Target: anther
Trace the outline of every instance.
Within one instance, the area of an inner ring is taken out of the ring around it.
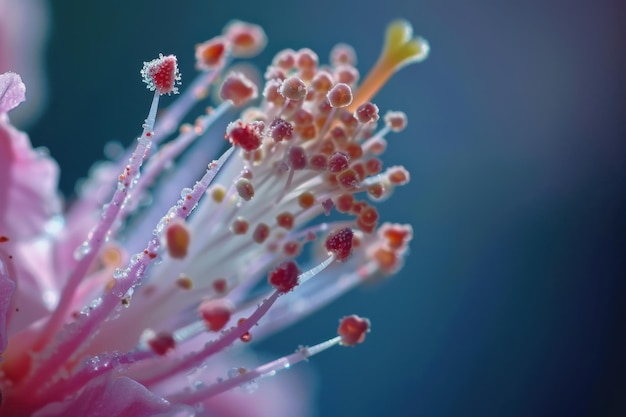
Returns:
[[[328,236],[325,243],[325,246],[328,251],[333,254],[337,260],[342,261],[346,260],[351,255],[353,232],[351,228],[344,228],[331,232]]]
[[[234,310],[233,304],[229,301],[225,299],[217,299],[213,300],[208,300],[201,303],[198,310],[208,330],[216,332],[220,331],[228,322]]]
[[[356,315],[353,315],[342,318],[340,324],[337,331],[341,339],[341,344],[345,346],[352,346],[361,343],[365,340],[365,336],[371,329],[371,322],[366,318],[362,318]]]
[[[172,55],[164,56],[161,53],[158,58],[148,62],[145,62],[141,72],[143,80],[151,91],[157,90],[160,95],[167,94],[178,94],[178,89],[175,85],[180,84],[181,77],[178,68],[176,56]]]
[[[182,220],[174,220],[167,225],[165,236],[165,239],[168,253],[172,258],[179,259],[186,257],[191,238],[189,229]]]
[[[300,274],[300,270],[294,261],[288,261],[281,264],[270,273],[268,279],[269,283],[281,293],[286,293],[292,290],[298,283],[298,275]]]
[[[256,85],[242,73],[236,72],[230,74],[223,83],[220,90],[220,97],[225,100],[229,100],[236,106],[242,106],[250,100],[255,99],[258,95],[258,91]]]

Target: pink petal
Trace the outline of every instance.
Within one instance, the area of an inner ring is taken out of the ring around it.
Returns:
[[[0,0],[0,73],[11,71],[19,73],[31,92],[36,92],[36,94],[29,94],[29,99],[10,114],[13,121],[17,126],[26,126],[26,123],[32,123],[42,112],[47,100],[47,85],[45,71],[44,50],[49,31],[49,11],[48,0]]]
[[[5,113],[14,108],[25,100],[25,86],[18,74],[7,72],[9,73],[0,74],[0,113]]]
[[[9,124],[5,113],[0,115],[0,236],[5,236],[14,241],[26,239],[42,233],[46,222],[54,215],[60,212],[60,202],[56,190],[59,173],[58,166],[50,157],[34,150],[31,145],[27,135],[17,130]]]
[[[0,250],[0,354],[4,351],[6,347],[8,338],[6,329],[7,319],[12,297],[16,286],[10,277],[10,269],[9,260],[2,250]]]
[[[49,404],[42,409],[35,413],[33,417],[52,417],[71,416],[94,417],[152,417],[156,415],[169,415],[172,410],[168,402],[149,391],[144,386],[129,378],[124,376],[113,378],[108,375],[92,381],[81,391],[79,395],[61,402]]]

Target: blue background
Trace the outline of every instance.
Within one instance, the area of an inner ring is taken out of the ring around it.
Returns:
[[[621,416],[626,415],[626,368],[624,335],[624,200],[626,164],[626,6],[623,1],[592,1],[398,0],[349,2],[344,0],[243,2],[126,0],[95,2],[54,0],[53,31],[48,50],[51,100],[46,114],[31,131],[33,143],[47,146],[63,168],[62,187],[67,194],[93,161],[100,159],[106,141],[134,137],[151,101],[137,75],[142,62],[161,52],[178,54],[185,81],[193,77],[193,44],[215,36],[232,17],[264,25],[270,41],[267,51],[255,61],[263,68],[278,49],[311,47],[324,59],[336,41],[348,42],[357,48],[362,75],[377,58],[385,25],[393,18],[406,17],[431,44],[432,54],[424,63],[403,69],[375,100],[381,109],[402,109],[409,115],[409,129],[391,137],[386,163],[407,165],[413,181],[380,208],[384,219],[412,223],[416,234],[405,269],[388,283],[354,292],[328,308],[264,343],[264,349],[279,354],[289,352],[300,343],[313,343],[332,335],[338,317],[355,312],[370,317],[374,326],[367,343],[352,350],[335,349],[315,358],[307,367],[317,369],[323,381],[318,390],[319,416]]]

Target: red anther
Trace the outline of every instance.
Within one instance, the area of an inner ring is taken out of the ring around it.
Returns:
[[[408,242],[412,239],[412,231],[411,227],[407,225],[393,224],[384,224],[379,231],[379,235],[385,238],[387,242],[387,246],[392,249],[400,249],[405,247]]]
[[[299,242],[295,241],[290,241],[285,243],[283,247],[283,251],[286,256],[291,258],[295,257],[299,255],[301,251],[301,245]]]
[[[264,74],[264,78],[268,81],[273,80],[279,81],[279,82],[285,79],[286,75],[282,69],[276,67],[270,66],[269,66]]]
[[[404,167],[400,166],[395,166],[388,169],[388,176],[389,180],[392,184],[399,185],[403,185],[409,182],[410,178],[410,174]]]
[[[287,230],[291,230],[293,228],[294,222],[294,215],[288,212],[283,212],[276,216],[277,225]]]
[[[339,118],[347,132],[352,132],[358,127],[359,123],[357,119],[355,117],[353,113],[346,111],[342,111],[340,112],[339,113]]]
[[[311,192],[307,191],[299,195],[298,200],[298,202],[301,208],[306,209],[307,209],[313,206],[315,202],[315,198],[313,194]]]
[[[283,139],[288,140],[292,138],[293,132],[293,128],[292,124],[282,119],[278,118],[272,121],[269,126],[269,135],[275,142],[279,142],[283,140]]]
[[[314,170],[321,171],[326,170],[327,166],[328,163],[327,158],[324,154],[316,154],[312,156],[311,156],[309,160],[309,164],[310,168]]]
[[[354,67],[350,65],[340,65],[335,69],[334,74],[335,79],[337,82],[344,83],[349,85],[353,85],[357,82],[359,78],[359,74],[358,70]]]
[[[10,239],[9,237],[2,235],[4,236],[0,236],[0,243],[4,243],[9,241]]]
[[[317,54],[313,51],[307,48],[303,48],[297,52],[296,61],[296,65],[298,69],[303,70],[314,70],[317,66],[318,62],[318,58]]]
[[[307,126],[301,127],[297,129],[301,139],[304,140],[310,140],[316,138],[317,134],[317,130],[315,126],[311,124]]]
[[[290,71],[295,65],[296,52],[291,49],[286,49],[278,52],[275,56],[272,62],[275,66],[279,67],[285,71]]]
[[[367,160],[365,164],[365,168],[367,175],[375,175],[381,172],[382,168],[382,161],[379,159],[374,157]]]
[[[253,236],[253,240],[257,243],[262,243],[269,237],[270,233],[270,229],[268,225],[264,223],[259,223],[255,228],[255,229],[252,236]]]
[[[312,113],[304,109],[298,109],[293,116],[293,120],[296,126],[307,126],[313,124],[313,120],[314,120]]]
[[[196,46],[195,53],[196,63],[196,67],[201,70],[210,70],[219,67],[223,65],[229,48],[226,38],[219,36]]]
[[[224,328],[224,327],[229,321],[234,310],[233,304],[229,301],[225,299],[204,300],[199,306],[198,311],[204,322],[208,330],[217,332]]]
[[[356,54],[353,47],[349,45],[345,44],[336,44],[332,49],[330,55],[330,63],[334,66],[338,66],[343,64],[352,65],[356,65]]]
[[[367,203],[363,201],[358,201],[353,204],[351,212],[354,214],[358,215],[367,207]]]
[[[332,107],[329,100],[327,96],[330,94],[330,90],[326,97],[322,100],[318,106],[318,112],[319,116],[327,116],[330,112],[332,109]]]
[[[354,202],[354,198],[352,194],[341,194],[336,200],[336,204],[337,210],[341,213],[347,213],[351,211]]]
[[[269,275],[268,282],[281,293],[286,293],[292,290],[296,286],[298,285],[298,276],[300,271],[297,265],[294,261],[286,261],[277,266]]]
[[[369,145],[368,149],[369,153],[373,154],[374,155],[380,155],[384,153],[386,149],[387,145],[387,141],[383,138],[375,138]]]
[[[279,89],[281,85],[281,81],[276,79],[271,79],[266,82],[263,92],[263,97],[270,103],[272,103],[277,106],[281,106],[285,103],[285,98],[280,94]]]
[[[165,237],[168,254],[173,258],[180,259],[186,257],[191,238],[189,229],[183,221],[179,220],[173,220],[166,227]]]
[[[354,115],[359,122],[364,124],[371,122],[375,122],[379,120],[379,111],[378,107],[374,104],[369,102],[367,102],[360,105],[356,110]]]
[[[242,73],[238,72],[234,72],[229,74],[223,83],[220,90],[220,97],[224,100],[230,100],[235,106],[239,106],[243,105],[249,101],[255,99],[258,95],[258,91],[256,85]]]
[[[192,289],[193,285],[193,282],[191,278],[185,275],[180,274],[182,275],[178,277],[176,281],[176,285],[180,288],[184,290],[188,290]]]
[[[356,163],[351,166],[351,167],[356,173],[359,180],[360,181],[362,181],[365,177],[365,169],[363,163],[359,162]]]
[[[178,89],[175,85],[179,83],[181,77],[178,68],[176,56],[172,55],[164,56],[161,53],[158,58],[148,62],[145,62],[141,72],[143,80],[151,91],[157,90],[159,94],[163,95],[164,94],[178,93]]]
[[[325,215],[329,216],[332,209],[334,207],[334,203],[330,198],[326,200],[325,200],[321,203],[323,210],[324,208]]]
[[[306,152],[303,147],[297,146],[292,146],[288,152],[288,163],[290,167],[294,170],[301,170],[305,168],[307,164],[307,157]]]
[[[407,123],[407,118],[405,113],[398,111],[390,111],[385,114],[384,119],[386,126],[390,128],[393,132],[400,132],[406,127]]]
[[[254,175],[252,171],[246,168],[241,171],[241,177],[248,180],[252,180]]]
[[[157,355],[162,356],[173,350],[176,346],[176,342],[171,333],[167,332],[161,332],[156,334],[152,339],[148,340],[148,345]]]
[[[295,76],[291,76],[283,81],[280,90],[281,95],[288,99],[295,101],[301,101],[306,96],[307,90],[306,84],[299,77]]]
[[[351,228],[344,228],[331,232],[328,236],[325,243],[325,246],[328,251],[333,254],[338,261],[344,261],[351,255],[353,232]]]
[[[335,82],[332,75],[326,71],[322,70],[317,72],[313,79],[311,83],[312,88],[318,93],[322,94],[326,94],[331,88]]]
[[[359,220],[365,224],[368,225],[375,225],[378,220],[379,216],[377,211],[376,208],[375,208],[371,206],[367,206],[360,212],[359,216]]]
[[[341,343],[345,346],[352,346],[361,343],[365,340],[365,336],[371,329],[371,322],[366,318],[362,318],[356,315],[351,315],[341,319],[340,324],[337,331],[342,340]]]
[[[378,248],[373,254],[373,258],[376,262],[381,271],[386,274],[391,274],[395,272],[399,269],[400,265],[398,257],[395,251],[382,248]]]
[[[331,107],[336,108],[341,108],[346,107],[352,103],[353,97],[352,91],[349,85],[342,83],[336,83],[327,94],[328,101]]]
[[[356,143],[347,143],[345,147],[345,151],[351,159],[356,159],[360,158],[363,154],[363,150],[360,144]]]
[[[375,183],[377,184],[373,184],[367,188],[367,191],[370,196],[375,199],[380,199],[384,194],[385,190],[384,186],[380,183]]]
[[[232,49],[233,56],[240,58],[246,58],[254,56],[263,50],[267,42],[267,38],[265,33],[261,27],[257,25],[241,21],[233,21],[224,28],[224,33],[227,39],[231,41],[233,46]]]
[[[262,142],[262,138],[260,126],[255,123],[257,122],[249,123],[244,123],[239,121],[228,124],[226,131],[226,138],[234,145],[239,146],[244,150],[248,152],[252,152],[260,147]]]
[[[320,148],[320,152],[326,155],[330,156],[335,150],[335,146],[332,141],[328,140],[325,140]]]
[[[334,126],[329,133],[330,138],[336,143],[341,144],[345,143],[347,140],[347,135],[345,131],[342,127],[338,126]]]
[[[360,229],[366,233],[372,233],[376,227],[376,223],[378,222],[378,214],[374,209],[375,216],[370,216],[369,209],[365,209],[358,217],[356,222]],[[366,213],[366,215],[363,214]]]
[[[245,201],[249,201],[253,198],[255,194],[255,190],[254,186],[250,180],[246,178],[239,178],[235,184],[238,195]]]
[[[335,173],[341,172],[345,170],[349,167],[349,156],[342,152],[334,152],[330,157],[328,161],[328,171]]]
[[[337,180],[340,186],[345,189],[351,190],[357,188],[360,182],[358,175],[356,171],[352,169],[349,169],[342,172],[337,176]]]
[[[218,294],[224,294],[226,291],[227,287],[227,283],[226,279],[222,278],[218,278],[212,282],[212,286],[214,291]]]
[[[248,232],[249,224],[247,220],[241,217],[238,217],[238,218],[234,220],[231,226],[231,230],[233,234],[238,235],[242,235]]]

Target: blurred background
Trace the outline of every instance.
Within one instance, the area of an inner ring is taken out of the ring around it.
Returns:
[[[380,208],[383,219],[413,224],[415,236],[404,270],[386,283],[355,291],[319,313],[261,344],[272,356],[291,352],[297,345],[314,343],[334,334],[338,317],[354,312],[371,318],[374,327],[366,343],[353,349],[333,349],[304,365],[320,378],[315,400],[317,416],[626,416],[625,281],[626,75],[626,4],[620,0],[577,1],[405,0],[231,1],[114,0],[99,2],[56,0],[49,7],[50,38],[44,55],[50,96],[42,117],[29,129],[33,143],[47,147],[62,167],[61,187],[67,195],[92,162],[103,157],[103,145],[112,139],[128,143],[138,132],[151,100],[137,74],[142,63],[160,52],[178,54],[184,81],[193,79],[193,45],[219,33],[226,22],[236,18],[261,24],[268,34],[269,46],[254,62],[263,70],[275,52],[286,47],[311,47],[325,62],[332,46],[339,41],[352,44],[358,52],[360,74],[365,74],[378,56],[386,23],[399,16],[408,19],[431,44],[431,55],[425,62],[401,70],[375,99],[381,110],[404,110],[409,116],[409,129],[390,137],[385,164],[401,164],[410,169],[413,180]]]

